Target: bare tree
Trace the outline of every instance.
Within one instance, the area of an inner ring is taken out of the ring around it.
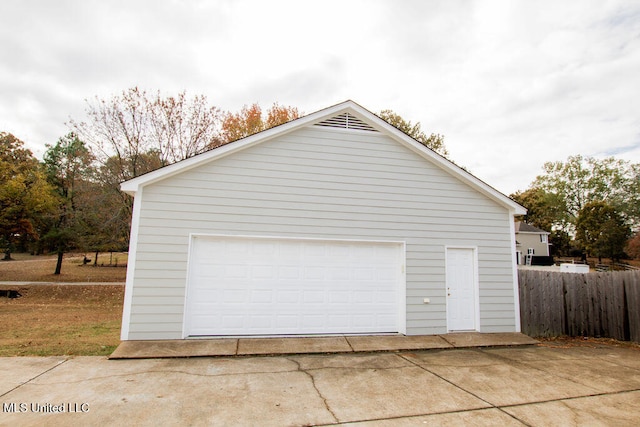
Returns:
[[[116,173],[117,181],[124,181],[148,172],[153,169],[185,159],[222,144],[217,131],[221,112],[215,107],[209,106],[205,96],[197,96],[189,99],[184,91],[175,97],[162,97],[159,91],[151,98],[144,90],[134,87],[108,99],[97,98],[87,102],[87,122],[70,121],[70,125],[78,135],[91,146],[96,157],[102,165],[109,163],[109,169]],[[159,164],[148,161],[151,156],[160,159]]]
[[[218,135],[218,126],[220,119],[220,111],[215,107],[208,107],[205,95],[196,96],[189,100],[184,92],[175,97],[162,98],[159,93],[155,99],[149,105],[149,116],[154,145],[159,148],[160,158],[163,164],[173,163],[196,155],[223,144]]]

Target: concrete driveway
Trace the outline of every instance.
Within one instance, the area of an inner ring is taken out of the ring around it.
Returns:
[[[245,425],[268,426],[341,424],[371,426],[450,425],[596,425],[635,426],[640,423],[640,351],[631,348],[605,347],[556,348],[540,345],[529,347],[519,347],[454,349],[391,353],[359,353],[355,354],[173,359],[115,360],[99,357],[0,358],[0,425]]]

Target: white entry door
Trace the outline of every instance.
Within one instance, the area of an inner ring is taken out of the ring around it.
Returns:
[[[477,330],[476,320],[477,316],[477,298],[476,263],[475,250],[472,248],[446,248],[446,274],[447,308],[447,327],[449,331],[473,331]]]
[[[404,261],[403,245],[399,243],[221,236],[194,236],[191,243],[184,336],[279,335],[302,334],[382,333],[404,332],[404,276],[402,268]]]

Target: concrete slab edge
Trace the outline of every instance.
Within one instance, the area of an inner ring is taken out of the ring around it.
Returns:
[[[107,359],[112,360],[151,359],[167,358],[228,357],[262,357],[291,356],[303,354],[311,355],[347,354],[370,353],[393,353],[415,351],[444,350],[467,348],[519,347],[536,345],[540,342],[523,334],[521,340],[510,340],[503,342],[488,340],[484,342],[457,343],[447,339],[448,334],[436,335],[446,342],[446,346],[437,345],[420,347],[400,345],[394,348],[386,348],[357,350],[352,347],[348,350],[332,350],[324,351],[320,350],[300,351],[275,351],[271,352],[267,351],[256,352],[244,351],[239,351],[237,346],[234,352],[202,352],[198,351],[190,354],[183,353],[161,352],[156,348],[147,352],[139,350],[129,352],[126,347],[134,341],[123,341]],[[140,343],[154,345],[158,341],[137,341]]]

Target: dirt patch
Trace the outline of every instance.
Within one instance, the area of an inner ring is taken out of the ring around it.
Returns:
[[[29,285],[9,287],[19,292],[23,296],[13,299],[0,297],[0,356],[21,356],[34,355],[38,356],[59,355],[109,355],[120,342],[119,338],[124,294],[124,285]],[[10,289],[6,286],[0,285],[0,289]]]
[[[55,255],[33,256],[26,254],[13,254],[14,261],[0,261],[0,280],[6,281],[59,282],[124,282],[126,278],[126,267],[128,258],[126,253],[101,253],[98,258],[98,266],[93,266],[93,255],[86,254],[92,259],[90,264],[83,264],[84,254],[66,254],[63,259],[63,263],[60,275],[54,275],[57,258]]]
[[[537,345],[542,346],[556,348],[587,347],[596,348],[609,346],[631,348],[640,351],[640,343],[621,341],[609,338],[579,337],[574,337],[562,336],[560,337],[536,337],[541,343]]]

